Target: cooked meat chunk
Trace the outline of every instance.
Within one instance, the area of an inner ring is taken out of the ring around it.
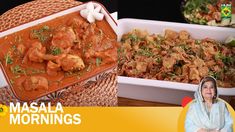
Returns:
[[[190,71],[189,75],[189,79],[194,80],[200,80],[199,74],[199,70],[198,72],[197,68],[190,68],[190,70],[188,71]]]
[[[45,77],[39,76],[30,76],[32,77],[27,77],[23,83],[23,85],[24,89],[28,91],[37,90],[41,89],[48,90],[49,84],[48,85],[48,81]]]
[[[26,48],[23,44],[19,44],[18,46],[17,44],[17,50],[18,50],[20,54],[24,55],[26,50]]]
[[[36,43],[33,43],[26,54],[26,58],[27,56],[29,60],[33,62],[41,62],[39,63],[43,62],[43,56],[44,56],[46,52],[46,48],[42,46],[43,45],[39,42],[34,42]]]
[[[166,29],[165,32],[165,38],[173,39],[173,40],[178,38],[179,34],[176,32],[172,30]]]
[[[147,63],[143,62],[139,62],[138,64],[137,62],[136,69],[140,72],[146,72],[147,68]]]
[[[183,30],[179,32],[179,39],[184,40],[188,40],[190,36],[188,32],[184,30]]]
[[[57,47],[62,49],[66,49],[72,47],[74,42],[76,39],[76,35],[72,28],[71,27],[65,28],[67,27],[64,27],[60,29],[53,35],[52,42],[51,41],[52,45],[52,46]]]
[[[81,57],[73,55],[68,54],[66,57],[61,60],[61,66],[64,71],[68,71],[81,70],[85,68],[85,65]]]
[[[163,66],[169,69],[172,68],[173,68],[174,64],[176,63],[176,59],[172,57],[163,57]]]
[[[51,76],[56,76],[59,70],[60,71],[61,70],[60,65],[55,63],[51,61],[50,60],[47,64],[47,74]]]

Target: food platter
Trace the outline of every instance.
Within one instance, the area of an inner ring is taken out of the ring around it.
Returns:
[[[183,97],[188,96],[193,97],[193,92],[197,89],[197,85],[195,84],[176,82],[161,80],[156,80],[139,78],[120,76],[118,78],[119,96],[124,97],[149,101],[164,102],[169,103],[180,104]],[[225,41],[227,37],[231,35],[235,35],[235,30],[230,28],[215,27],[211,27],[199,25],[189,24],[184,24],[168,22],[155,21],[147,20],[129,19],[120,19],[118,22],[119,27],[118,34],[118,40],[121,41],[122,35],[127,33],[135,29],[147,30],[151,34],[158,33],[162,34],[165,29],[171,29],[178,32],[182,30],[186,30],[193,38],[200,39],[209,38],[214,39],[221,42]],[[227,88],[219,87],[219,94],[223,96],[231,96],[235,95],[235,88],[233,87]]]
[[[1,79],[1,85],[4,84],[4,77],[14,94],[19,100],[26,101],[34,100],[48,94],[86,80],[91,78],[116,66],[116,32],[117,25],[106,9],[100,3],[92,2],[95,8],[99,7],[100,13],[104,15],[104,19],[90,23],[80,15],[80,11],[86,9],[89,3],[90,2],[41,18],[7,30],[0,33],[1,47],[3,49],[0,54],[1,62],[1,67],[4,74],[3,79]]]

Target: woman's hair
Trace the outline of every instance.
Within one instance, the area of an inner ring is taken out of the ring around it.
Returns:
[[[214,103],[217,96],[217,85],[216,80],[212,77],[208,76],[203,78],[202,77],[201,84],[201,89],[199,90],[202,90],[202,88],[205,82],[209,82],[209,81],[213,83],[214,87],[215,94],[213,98],[213,101]],[[203,100],[204,102],[204,98],[202,95]]]

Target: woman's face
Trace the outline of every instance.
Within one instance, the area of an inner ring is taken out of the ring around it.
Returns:
[[[214,85],[212,81],[208,81],[204,83],[202,87],[202,95],[204,99],[213,99],[213,98],[215,94],[215,89]]]

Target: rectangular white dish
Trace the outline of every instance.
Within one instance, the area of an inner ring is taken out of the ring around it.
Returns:
[[[191,84],[174,82],[157,80],[144,79],[129,77],[118,76],[118,96],[123,97],[148,101],[161,102],[175,104],[181,104],[181,100],[186,96],[193,97],[194,92],[197,88],[197,85]],[[129,19],[119,19],[118,22],[118,40],[120,40],[123,34],[127,33],[134,29],[146,30],[150,33],[164,33],[164,29],[171,29],[177,31],[184,30],[188,31],[193,38],[198,39],[202,39],[208,37],[214,39],[218,41],[224,41],[229,36],[235,37],[235,29],[231,28],[217,27],[201,26],[203,25],[186,24],[169,22],[153,21],[149,20]],[[219,93],[223,99],[229,101],[230,96],[235,96],[235,87],[231,88],[219,88]]]

